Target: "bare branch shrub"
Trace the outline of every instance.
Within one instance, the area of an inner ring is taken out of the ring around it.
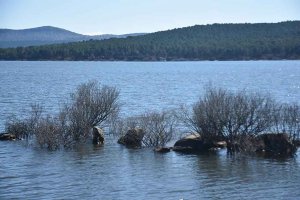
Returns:
[[[269,96],[256,93],[247,93],[246,91],[242,91],[234,93],[220,88],[207,87],[204,96],[196,103],[194,105],[191,113],[184,109],[182,116],[187,124],[190,127],[204,138],[211,139],[229,138],[231,139],[246,135],[255,135],[267,132],[276,124],[276,127],[283,126],[287,128],[284,130],[296,130],[300,123],[295,119],[299,119],[299,107],[295,106],[280,109],[278,113],[274,110],[278,110],[278,106],[274,100]],[[276,115],[280,112],[280,116]]]
[[[65,105],[64,111],[69,122],[68,124],[70,129],[69,131],[73,133],[73,137],[75,141],[84,140],[87,136],[91,128],[95,126],[99,126],[112,115],[116,115],[119,111],[120,107],[118,103],[119,92],[116,88],[112,87],[104,86],[99,85],[96,81],[90,81],[90,82],[80,85],[75,93],[71,94],[71,105]]]
[[[203,98],[200,98],[198,102],[193,106],[193,112],[191,117],[194,130],[198,133],[203,137],[210,138],[220,137],[224,135],[224,127],[226,126],[228,115],[228,111],[227,111],[229,103],[229,99],[230,95],[226,90],[208,87]]]
[[[17,135],[17,137],[22,137],[30,135],[35,135],[37,142],[41,147],[45,147],[49,149],[56,149],[61,146],[68,148],[78,142],[85,142],[89,135],[89,130],[95,126],[102,126],[102,124],[112,116],[117,117],[120,107],[118,102],[119,92],[115,87],[102,86],[96,81],[89,81],[89,82],[79,85],[76,91],[70,95],[70,103],[65,103],[60,111],[57,115],[43,115],[41,106],[37,105],[32,105],[30,115],[23,120],[15,118],[12,120],[8,120],[6,124],[6,131]]]
[[[35,132],[36,140],[38,144],[39,144],[41,148],[46,148],[50,150],[54,150],[59,148],[61,144],[61,126],[58,124],[56,124],[60,122],[58,120],[50,116],[46,116],[48,117],[41,118],[38,123]]]
[[[274,107],[272,119],[272,127],[270,128],[270,132],[277,133],[287,133],[292,140],[299,140],[300,138],[300,106],[294,103],[294,104],[289,105],[289,104],[276,105],[278,106]]]
[[[6,121],[5,126],[5,131],[9,133],[15,134],[16,138],[21,139],[27,139],[31,136],[32,136],[36,128],[37,124],[41,117],[43,112],[43,107],[38,104],[33,104],[29,107],[31,107],[31,110],[27,116],[23,119],[17,118],[16,116],[12,116]]]
[[[125,135],[128,130],[137,128],[142,129],[145,134],[142,141],[143,145],[147,147],[152,147],[165,146],[167,142],[173,139],[175,126],[176,126],[176,119],[174,113],[171,111],[164,111],[160,112],[147,112],[141,115],[133,117],[129,117],[123,120],[119,120],[111,130],[114,134],[118,133],[119,137]]]
[[[228,103],[226,106],[227,114],[226,112],[227,117],[227,121],[224,128],[224,136],[235,137],[239,135],[256,135],[263,132],[267,131],[271,125],[273,112],[272,111],[275,104],[273,99],[266,95],[264,96],[260,94],[256,93],[249,94],[244,91],[234,94],[229,94],[227,98],[228,98]]]
[[[110,121],[109,128],[110,134],[115,135],[113,136],[119,137],[124,136],[128,130],[137,128],[138,126],[138,118],[140,117],[128,117],[124,119],[120,118],[115,118],[115,119]]]
[[[29,124],[27,124],[27,122],[17,118],[18,117],[12,116],[6,121],[5,126],[5,132],[14,134],[18,139],[28,138],[30,134],[30,131]]]
[[[171,113],[167,112],[160,112],[162,113],[154,112],[149,112],[151,113],[146,113],[140,117],[140,121],[139,125],[142,130],[144,130],[145,134],[143,140],[143,144],[148,147],[152,147],[165,146],[167,142],[169,142],[173,137],[175,123],[175,119],[173,115]]]

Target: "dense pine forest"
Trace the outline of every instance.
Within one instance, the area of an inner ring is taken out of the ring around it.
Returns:
[[[223,24],[199,25],[152,33],[140,36],[132,36],[125,38],[101,40],[90,40],[86,41],[52,45],[37,46],[0,49],[0,60],[112,60],[135,61],[184,60],[245,60],[300,59],[300,21],[287,21],[289,22],[271,23],[243,24]]]

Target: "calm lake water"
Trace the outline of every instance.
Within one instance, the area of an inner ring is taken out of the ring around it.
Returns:
[[[21,142],[0,142],[0,199],[185,199],[300,199],[300,151],[296,157],[282,160],[242,156],[229,157],[225,151],[205,155],[188,155],[172,152],[163,155],[154,153],[151,149],[130,150],[116,144],[116,139],[109,137],[104,147],[97,148],[87,145],[73,150],[52,152],[27,145]],[[4,131],[4,125],[6,118],[13,114],[20,116],[26,114],[30,103],[35,102],[42,103],[49,112],[56,112],[60,104],[68,99],[68,94],[74,90],[78,84],[91,80],[97,80],[106,85],[116,86],[121,92],[121,100],[123,104],[122,115],[127,116],[141,113],[147,110],[157,110],[175,108],[182,104],[192,105],[203,92],[203,87],[209,83],[234,91],[241,89],[253,92],[269,93],[279,101],[284,103],[295,102],[300,103],[300,61],[249,61],[247,62],[0,62],[0,131]]]

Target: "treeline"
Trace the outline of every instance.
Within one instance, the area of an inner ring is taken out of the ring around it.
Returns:
[[[199,25],[158,32],[140,36],[130,37],[119,39],[111,39],[99,41],[93,40],[63,44],[38,46],[0,49],[0,60],[113,60],[136,61],[180,60],[247,60],[270,59],[300,59],[300,21],[286,21],[288,22],[272,23],[242,24],[223,24]]]

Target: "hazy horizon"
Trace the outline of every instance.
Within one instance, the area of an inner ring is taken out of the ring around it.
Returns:
[[[127,33],[119,34],[107,33],[93,34],[89,34],[79,33],[72,30],[66,29],[63,27],[58,27],[49,25],[45,25],[43,26],[33,27],[18,29],[5,28],[1,27],[0,28],[1,29],[18,30],[24,30],[38,28],[47,27],[51,27],[61,29],[79,34],[90,36],[105,35],[116,35],[131,34],[135,34],[144,33],[148,34],[145,32],[141,32]],[[159,30],[153,32],[149,32],[147,33],[152,33],[157,32],[170,30],[174,29],[181,28],[189,27],[199,25],[204,25],[221,24],[247,24],[250,22],[246,22],[242,23],[220,23],[202,24],[196,24],[188,26],[172,28],[173,29]],[[276,22],[269,22],[272,23],[276,23],[287,22],[285,21],[280,21]],[[286,20],[289,21],[300,21],[298,20]],[[267,22],[256,22],[259,23],[269,23]],[[254,23],[249,23],[252,24],[256,24]]]
[[[37,0],[28,0],[24,1],[20,0],[0,0],[0,27],[10,29],[24,29],[45,26],[52,26],[62,28],[74,32],[87,35],[112,34],[143,33],[148,33],[196,25],[201,25],[217,23],[272,23],[284,21],[289,21],[300,20],[300,5],[298,0],[288,0],[284,1],[276,0],[221,0],[217,1],[201,0],[188,0],[184,1],[176,0],[153,0],[149,1],[125,0],[107,1],[109,0],[89,0],[85,1],[75,0],[45,0],[41,1]]]

